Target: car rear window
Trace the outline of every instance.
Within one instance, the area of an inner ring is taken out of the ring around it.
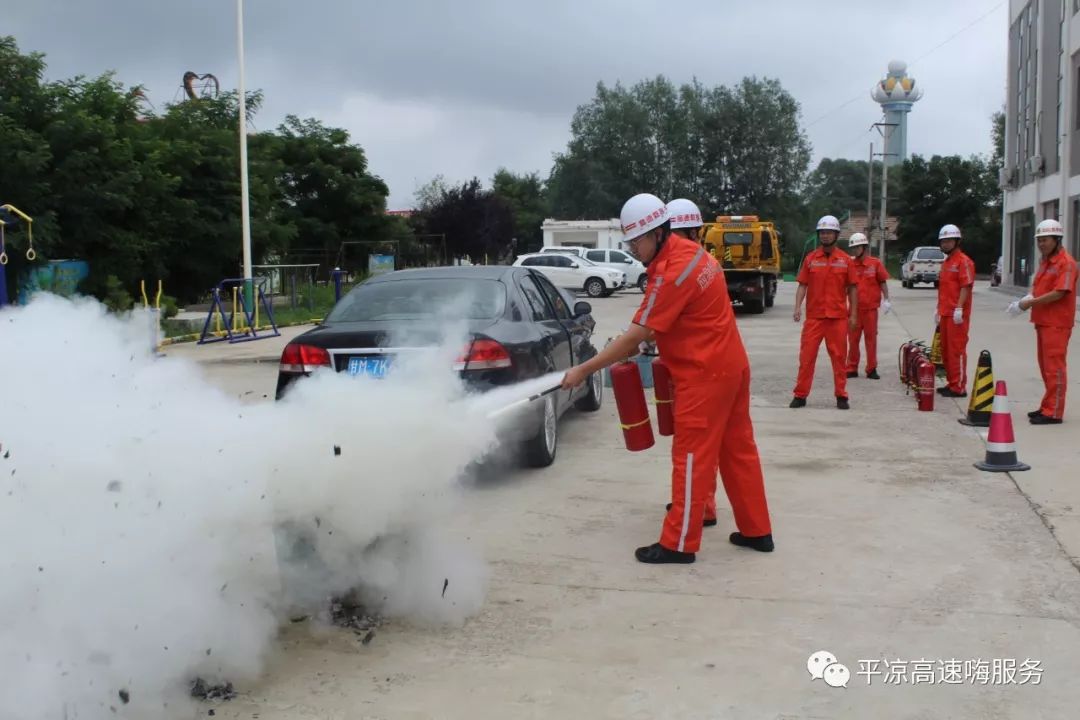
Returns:
[[[928,247],[918,249],[915,257],[919,260],[945,260],[945,254],[940,249]]]
[[[753,233],[749,232],[725,232],[723,236],[723,241],[724,245],[751,245],[753,240]]]
[[[500,317],[504,312],[506,300],[505,286],[497,280],[454,278],[420,278],[362,284],[343,297],[326,318],[326,322],[361,322],[403,320],[444,320],[449,317],[473,320],[488,320]]]

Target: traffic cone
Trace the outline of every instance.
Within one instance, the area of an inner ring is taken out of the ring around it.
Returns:
[[[934,366],[939,369],[944,367],[940,331],[940,324],[935,327],[932,343],[930,358],[931,361]]]
[[[991,356],[988,350],[983,350],[980,354],[971,392],[967,416],[958,420],[963,425],[975,427],[989,427],[992,413],[991,411],[994,399],[994,385]]]
[[[1030,471],[1030,466],[1019,462],[1015,448],[1015,442],[1011,414],[1008,408],[1006,385],[1004,381],[999,381],[996,386],[986,451],[984,462],[974,464],[977,469],[990,472]]]

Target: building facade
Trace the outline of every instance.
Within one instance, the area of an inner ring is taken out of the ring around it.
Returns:
[[[1059,219],[1065,229],[1065,245],[1075,255],[1080,249],[1080,89],[1080,0],[1010,0],[1007,90],[1005,108],[1005,156],[1000,181],[1004,194],[1002,253],[1004,285],[1020,289],[1029,288],[1039,262],[1034,237],[1035,226],[1045,218]]]

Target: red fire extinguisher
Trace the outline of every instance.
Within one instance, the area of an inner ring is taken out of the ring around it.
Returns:
[[[918,390],[917,394],[918,408],[921,411],[933,411],[934,407],[935,381],[935,368],[932,362],[924,356],[920,355],[919,359],[917,380],[918,384]]]
[[[636,362],[620,362],[611,367],[610,372],[613,392],[627,449],[632,452],[641,451],[652,447],[655,443],[639,367]]]
[[[662,436],[672,436],[674,432],[674,423],[673,402],[674,390],[669,369],[659,356],[652,363],[652,369],[657,416],[658,433]]]
[[[904,385],[908,385],[908,356],[910,343],[906,342],[900,346],[898,356],[899,374],[901,383]]]

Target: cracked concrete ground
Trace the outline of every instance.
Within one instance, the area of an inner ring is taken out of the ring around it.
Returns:
[[[633,548],[656,541],[669,491],[669,440],[639,454],[624,450],[610,391],[599,414],[569,414],[562,424],[558,461],[542,471],[515,471],[477,485],[460,509],[459,526],[491,563],[492,585],[484,611],[461,629],[425,630],[390,624],[364,647],[347,631],[314,637],[300,627],[286,628],[265,679],[216,709],[217,717],[275,719],[444,718],[1022,718],[1029,720],[1074,717],[1080,704],[1080,480],[1080,340],[1071,344],[1071,407],[1062,426],[1031,428],[1024,415],[1042,397],[1032,329],[1026,318],[1010,319],[1001,311],[1011,298],[978,283],[968,372],[983,347],[992,351],[995,376],[1008,382],[1019,455],[1033,470],[1013,475],[981,473],[971,465],[984,457],[986,431],[961,426],[968,401],[937,398],[934,413],[920,413],[897,379],[895,352],[909,337],[930,338],[935,291],[891,286],[896,312],[881,319],[880,381],[850,380],[851,411],[834,409],[828,360],[822,347],[808,408],[788,410],[797,365],[798,327],[791,319],[794,285],[784,283],[774,309],[738,319],[754,368],[752,411],[764,465],[777,549],[768,556],[734,547],[725,538],[734,528],[721,493],[720,524],[708,529],[695,565],[647,566],[634,561]],[[209,378],[256,403],[274,387],[274,364],[220,363],[232,351],[222,346],[169,348],[171,353],[203,360]],[[627,323],[642,295],[632,292],[593,302],[600,343]],[[847,688],[833,688],[809,677],[807,657],[826,649],[851,670]],[[941,663],[954,659],[986,674],[944,682]],[[245,358],[279,353],[279,340],[247,344]],[[1032,672],[997,678],[1003,664],[1037,661]],[[933,683],[914,672],[931,667]]]

